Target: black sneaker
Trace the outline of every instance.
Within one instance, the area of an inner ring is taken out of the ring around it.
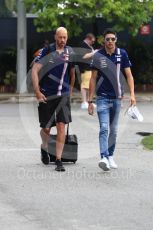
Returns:
[[[47,152],[43,149],[41,147],[41,160],[43,164],[48,165],[50,161],[49,155],[48,152]]]
[[[55,162],[56,166],[55,170],[58,171],[65,171],[65,169],[61,160],[56,160]]]

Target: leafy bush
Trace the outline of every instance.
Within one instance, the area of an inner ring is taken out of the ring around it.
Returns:
[[[145,43],[135,38],[132,38],[129,44],[128,51],[132,65],[132,71],[135,78],[135,84],[153,84],[153,43]]]
[[[148,149],[153,150],[153,135],[150,135],[150,136],[143,138],[142,143],[144,146],[145,147]]]
[[[5,84],[4,80],[6,76],[7,73],[10,72],[16,73],[16,49],[13,47],[11,47],[7,49],[0,53],[0,84]]]

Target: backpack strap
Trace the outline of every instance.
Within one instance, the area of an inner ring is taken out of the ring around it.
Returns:
[[[121,61],[121,55],[120,48],[117,48],[117,65],[116,69],[117,79],[118,95],[118,98],[121,98],[122,94],[121,96],[121,90],[120,75]]]
[[[64,76],[66,72],[68,66],[68,62],[66,61],[65,61],[62,73],[60,81],[58,88],[57,96],[58,95],[59,96],[61,96],[61,91],[63,86]],[[66,50],[66,55],[69,55],[69,51],[67,47],[66,46],[65,52]]]

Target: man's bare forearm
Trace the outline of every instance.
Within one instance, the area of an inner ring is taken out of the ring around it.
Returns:
[[[89,91],[89,99],[91,102],[93,98],[95,93],[96,81],[97,71],[92,71],[92,75],[90,80]]]
[[[38,74],[41,68],[41,65],[37,63],[35,63],[32,68],[32,78],[33,88],[35,93],[40,92],[39,85],[39,78]]]
[[[130,103],[131,104],[136,104],[136,101],[134,89],[134,81],[132,73],[130,68],[125,68],[125,72],[127,79],[128,84],[130,92],[130,98],[131,96]]]
[[[40,92],[39,83],[39,78],[38,74],[40,70],[42,67],[42,65],[38,63],[35,63],[32,68],[32,80],[34,91],[36,95],[36,99],[37,98],[39,102],[44,102],[45,104],[46,99],[45,95],[44,95]]]
[[[127,78],[128,85],[130,90],[130,94],[134,96],[134,81],[133,77],[128,77],[130,78]]]
[[[70,71],[70,89],[72,95],[72,93],[75,81],[75,68],[72,68]]]

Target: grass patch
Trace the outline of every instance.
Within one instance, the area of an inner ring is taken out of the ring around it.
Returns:
[[[150,150],[153,150],[153,135],[150,135],[142,139],[142,143],[144,146],[146,148]]]

